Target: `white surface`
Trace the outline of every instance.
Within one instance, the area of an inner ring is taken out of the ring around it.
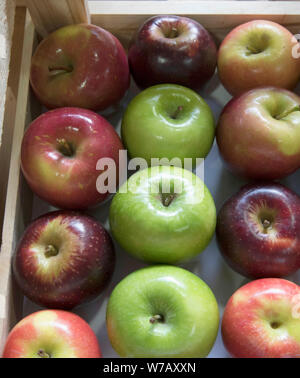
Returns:
[[[242,285],[247,282],[245,278],[234,272],[226,265],[221,256],[214,238],[206,250],[194,260],[182,266],[196,274],[206,282],[214,292],[218,302],[221,316],[224,308],[230,296]],[[105,319],[106,306],[110,293],[117,283],[131,272],[145,265],[132,258],[118,247],[115,242],[117,258],[116,267],[112,282],[103,294],[93,302],[82,306],[73,311],[88,321],[97,334],[104,357],[117,357],[111,346],[106,332]],[[246,182],[233,175],[225,169],[219,155],[215,141],[213,147],[205,161],[205,182],[212,194],[218,211],[226,199],[238,190]],[[212,108],[216,122],[223,107],[230,97],[223,87],[219,83],[216,74],[200,94]],[[123,101],[118,111],[106,117],[116,128],[119,133],[120,125],[123,111],[130,100],[138,91],[133,83],[132,88]],[[98,209],[89,212],[93,215],[108,228],[108,214],[110,201],[97,208]],[[230,357],[223,345],[220,332],[209,357]],[[300,169],[298,172],[281,181],[300,195]],[[34,206],[34,217],[52,210],[47,204],[35,197]],[[24,316],[41,308],[24,299]],[[300,270],[298,274],[288,278],[300,285]],[[300,95],[300,86],[297,91]],[[129,296],[135,293],[128,293]]]

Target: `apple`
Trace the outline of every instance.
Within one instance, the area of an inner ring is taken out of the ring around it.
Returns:
[[[211,78],[215,71],[217,59],[217,49],[213,39],[207,30],[200,24],[190,18],[172,15],[159,15],[146,20],[137,32],[129,49],[128,58],[131,72],[137,85],[143,88],[162,83],[171,83],[178,84],[198,90]]]
[[[245,186],[225,203],[218,214],[216,231],[218,243],[222,254],[231,267],[239,273],[249,278],[282,277],[296,272],[300,267],[300,197],[289,189],[277,183],[259,183]]]
[[[130,77],[128,63],[125,51],[117,38],[107,31],[97,26],[88,24],[78,24],[66,26],[55,31],[45,38],[38,46],[33,56],[31,65],[30,82],[33,90],[40,102],[48,108],[69,107],[82,107],[97,111],[102,110],[119,102],[129,87]]]
[[[218,332],[219,320],[218,306],[214,295],[209,287],[199,277],[188,271],[178,267],[158,265],[137,270],[126,277],[115,287],[108,302],[106,319],[108,335],[111,343],[116,352],[122,357],[147,358],[184,358],[206,357],[213,346]]]
[[[253,281],[243,286],[234,293],[228,302],[225,309],[222,322],[222,335],[224,344],[231,355],[238,358],[300,358],[300,317],[296,312],[297,300],[299,304],[300,296],[300,287],[294,283],[289,281],[277,278],[267,278]]]
[[[110,236],[101,224],[90,216],[70,211],[55,211],[41,216],[31,223],[25,231],[17,247],[13,260],[13,268],[14,276],[22,291],[29,299],[38,304],[49,308],[62,309],[68,310],[99,295],[107,285],[114,271],[115,259],[114,247]]]
[[[243,24],[232,30],[226,37],[221,44],[218,54],[218,72],[220,80],[229,93],[235,96],[254,88],[261,86],[274,86],[289,89],[293,89],[296,85],[300,76],[300,60],[293,57],[292,52],[293,48],[297,42],[296,38],[284,27],[274,22],[263,20],[255,20]]]
[[[110,192],[101,187],[98,192],[96,185],[97,179],[102,172],[96,169],[97,161],[102,158],[109,158],[114,160],[117,171],[116,178],[118,178],[119,156],[119,151],[123,149],[122,142],[113,127],[101,116],[89,110],[74,108],[61,108],[44,113],[32,122],[25,134],[22,141],[21,162],[22,171],[31,189],[40,197],[56,207],[67,209],[84,209],[103,202]]]
[[[191,172],[178,167],[168,166],[158,166],[138,171],[133,175],[122,185],[112,201],[110,209],[109,218],[111,231],[114,237],[124,250],[139,259],[149,263],[161,263],[174,264],[191,259],[204,250],[209,243],[215,231],[216,217],[216,210],[212,196],[202,180]]]
[[[288,90],[270,87],[251,90],[231,100],[222,111],[217,128],[217,141],[221,155],[229,168],[235,173],[251,179],[277,179],[290,174],[300,168],[300,97]]]
[[[90,326],[80,317],[70,312],[58,310],[44,310],[32,314],[23,319],[13,328],[8,337],[4,349],[3,358],[101,358],[101,351],[96,336]]]
[[[194,167],[196,164],[196,158],[205,158],[211,148],[214,138],[215,131],[213,115],[211,110],[204,100],[196,93],[190,89],[178,85],[170,84],[162,84],[151,87],[138,94],[130,103],[124,115],[122,123],[122,139],[131,157],[141,157],[147,160],[149,166],[151,162],[151,158],[167,158],[170,160],[174,158],[180,158],[183,166],[185,157],[193,159]]]

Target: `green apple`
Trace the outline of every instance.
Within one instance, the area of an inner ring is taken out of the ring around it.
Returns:
[[[120,282],[113,291],[108,303],[107,312],[107,328],[110,341],[113,347],[120,356],[140,358],[144,357],[153,358],[157,357],[161,358],[206,357],[213,346],[218,332],[219,318],[218,306],[214,295],[209,287],[198,277],[192,273],[179,267],[158,265],[141,269],[132,273]]]
[[[129,153],[130,157],[141,157],[147,160],[148,165],[150,165],[151,158],[167,158],[170,160],[176,157],[181,159],[182,163],[184,158],[192,158],[194,167],[196,164],[196,158],[205,158],[211,149],[215,133],[214,120],[213,115],[211,110],[204,100],[194,91],[183,86],[171,84],[163,84],[151,87],[138,94],[130,103],[123,117],[121,133],[123,141]]]
[[[152,263],[163,263],[174,264],[191,259],[205,249],[209,243],[214,233],[216,222],[216,210],[212,196],[202,180],[190,171],[178,167],[168,166],[157,166],[139,171],[130,177],[128,181],[121,186],[118,192],[114,197],[110,209],[110,227],[114,237],[124,250],[141,260]]]

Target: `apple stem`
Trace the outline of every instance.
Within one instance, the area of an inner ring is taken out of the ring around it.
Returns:
[[[48,68],[50,76],[54,77],[60,75],[60,74],[69,73],[73,71],[73,67],[71,66],[58,66],[56,67],[50,67]]]
[[[58,251],[57,248],[56,248],[52,245],[47,245],[45,249],[45,257],[49,258],[50,257],[56,256],[58,255]]]
[[[177,119],[177,118],[179,114],[183,109],[183,106],[178,106],[176,110],[171,116],[172,119]]]
[[[65,138],[57,138],[57,140],[56,140],[58,144],[58,149],[64,156],[71,157],[74,153],[74,152],[71,145],[67,142]]]
[[[44,351],[43,350],[39,350],[37,353],[37,355],[41,358],[50,358],[50,355]]]
[[[176,195],[174,194],[161,194],[161,197],[163,206],[168,207],[172,202],[175,199]]]
[[[290,114],[296,111],[300,111],[300,106],[295,106],[292,108],[287,110],[280,114],[276,116],[275,115],[275,119],[280,120],[283,118],[284,118]]]
[[[149,320],[151,324],[155,324],[154,323],[163,321],[163,317],[160,315],[155,315],[151,317],[150,320]]]
[[[246,47],[248,51],[246,55],[258,54],[262,52],[264,50],[257,48],[256,48],[252,46],[249,45]]]
[[[168,38],[172,39],[178,37],[178,31],[176,27],[172,27],[170,31],[167,35],[167,39]]]
[[[270,324],[273,329],[276,329],[280,327],[282,325],[278,322],[276,321],[272,321],[274,322],[270,322],[272,323]]]
[[[264,232],[268,232],[267,231],[270,227],[271,226],[271,222],[267,219],[264,219],[262,223],[264,230]]]

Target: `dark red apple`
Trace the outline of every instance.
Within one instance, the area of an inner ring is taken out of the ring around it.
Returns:
[[[35,52],[32,59],[30,81],[33,89],[37,97],[46,107],[51,108],[70,106],[88,108],[94,110],[102,110],[118,102],[124,95],[129,86],[130,78],[127,58],[124,49],[116,37],[109,32],[95,25],[83,24],[65,26],[57,30],[48,36],[40,43]]]
[[[129,50],[128,57],[131,72],[138,86],[143,88],[162,83],[171,83],[178,84],[189,87],[195,90],[199,90],[212,76],[215,71],[217,58],[217,49],[213,39],[207,30],[200,24],[190,18],[170,15],[160,15],[148,19],[139,29]]]
[[[70,309],[99,295],[107,285],[114,271],[115,261],[114,247],[110,236],[101,224],[91,217],[83,214],[70,211],[56,211],[44,215],[33,221],[25,231],[18,245],[13,261],[13,270],[16,280],[24,294],[35,303],[49,308],[62,309]]]
[[[223,205],[218,215],[216,232],[219,246],[222,254],[230,266],[239,273],[249,278],[282,277],[291,274],[300,268],[300,197],[295,193],[282,185],[275,183],[247,184]]]
[[[106,199],[109,194],[105,188],[96,188],[97,179],[103,171],[95,169],[100,158],[111,158],[116,164],[116,179],[118,179],[119,151],[123,149],[122,142],[113,127],[101,116],[89,110],[76,108],[60,108],[43,114],[31,123],[23,138],[21,156],[21,165],[23,173],[31,189],[40,197],[57,207],[67,209],[84,209],[97,204]]]

